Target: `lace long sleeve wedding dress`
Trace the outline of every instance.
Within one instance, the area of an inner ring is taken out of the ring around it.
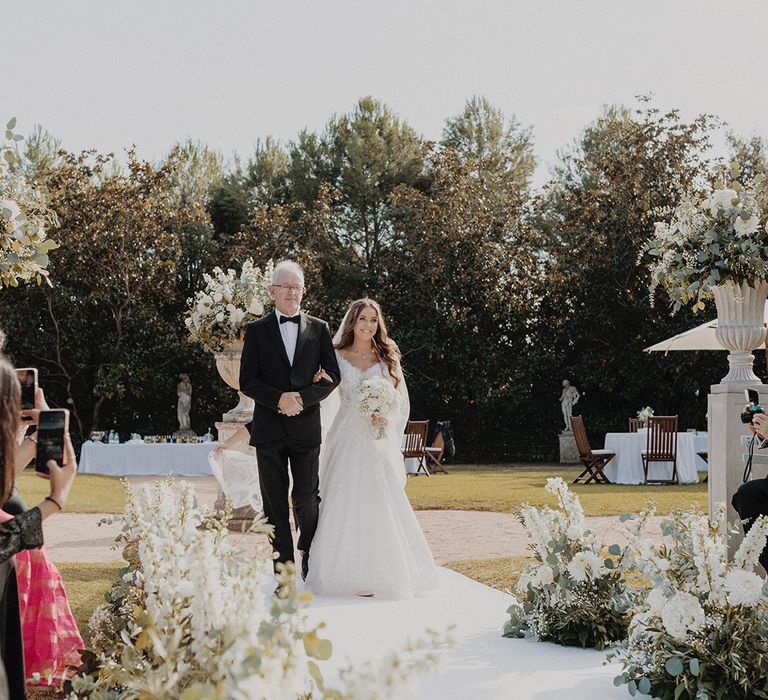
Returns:
[[[384,438],[376,439],[370,421],[360,414],[355,404],[355,393],[360,383],[377,375],[391,379],[386,364],[376,364],[364,371],[356,368],[337,352],[342,379],[338,389],[339,407],[323,445],[320,469],[320,491],[321,499],[318,528],[311,547],[307,588],[320,595],[372,594],[386,599],[407,599],[438,587],[437,570],[425,538],[404,490],[406,478],[400,444],[409,413],[409,400],[404,378],[398,384],[400,402],[393,414],[389,416]]]

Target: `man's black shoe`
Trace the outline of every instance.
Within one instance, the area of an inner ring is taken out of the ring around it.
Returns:
[[[283,586],[282,585],[278,585],[275,589],[273,593],[273,597],[277,598],[281,597],[281,594],[283,590]]]
[[[301,574],[302,580],[306,580],[308,574],[309,558],[309,552],[305,553],[302,553]]]

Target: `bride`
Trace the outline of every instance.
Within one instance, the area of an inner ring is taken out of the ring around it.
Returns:
[[[437,572],[427,543],[404,491],[406,478],[400,444],[409,413],[409,399],[399,360],[400,356],[397,346],[388,336],[379,304],[370,299],[361,299],[352,303],[334,340],[341,376],[338,393],[340,405],[323,445],[320,468],[320,509],[318,527],[312,543],[307,588],[320,595],[371,595],[391,599],[406,599],[438,587]],[[355,392],[363,381],[377,376],[384,377],[397,389],[399,400],[388,416],[363,416],[356,407]],[[384,430],[383,440],[374,437],[377,430]]]

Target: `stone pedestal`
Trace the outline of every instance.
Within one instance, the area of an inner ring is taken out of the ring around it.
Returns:
[[[232,517],[229,522],[228,527],[229,530],[240,533],[246,532],[251,526],[254,519],[257,515],[253,509],[247,505],[233,510]],[[236,422],[218,422],[215,424],[218,434],[218,441],[222,442],[228,439],[248,421]],[[215,510],[224,510],[225,498],[223,491],[220,488],[214,506]],[[250,448],[253,452],[254,466],[256,463],[255,448]]]
[[[709,477],[708,481],[709,513],[712,514],[716,503],[723,502],[727,505],[727,518],[729,522],[738,521],[738,515],[731,505],[731,498],[742,482],[744,467],[742,456],[744,449],[741,442],[741,436],[749,434],[739,418],[745,404],[744,388],[754,388],[760,390],[760,401],[764,406],[768,399],[768,386],[756,383],[748,385],[737,385],[720,384],[712,386],[708,399],[708,447]],[[738,539],[734,538],[731,545],[731,555],[738,545]]]
[[[564,431],[559,434],[560,462],[562,464],[579,464],[580,462],[579,454],[573,434],[571,431]]]

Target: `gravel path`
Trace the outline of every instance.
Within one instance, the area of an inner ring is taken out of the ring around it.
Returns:
[[[438,565],[458,560],[484,559],[527,554],[528,536],[521,524],[512,515],[487,512],[440,510],[436,511],[417,511],[418,518]],[[118,523],[98,526],[99,521],[110,516],[62,513],[50,518],[44,522],[46,548],[53,562],[121,562],[120,552],[111,548],[120,529]],[[590,527],[594,528],[607,545],[621,540],[616,531],[617,517],[606,516],[587,518]],[[248,551],[267,550],[263,536],[232,533],[235,542]],[[657,540],[661,539],[659,524],[661,517],[655,517],[649,528],[649,533]]]

